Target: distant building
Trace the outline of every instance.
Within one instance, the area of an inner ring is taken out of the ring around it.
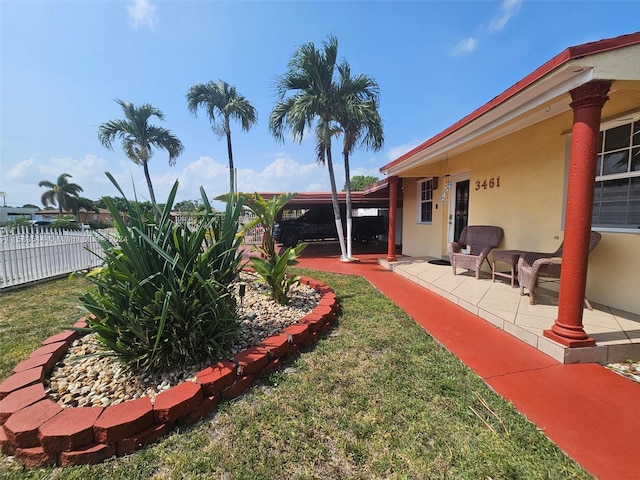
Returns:
[[[36,220],[35,213],[38,210],[35,208],[30,208],[8,207],[0,207],[0,226],[20,218],[26,218],[30,220]]]

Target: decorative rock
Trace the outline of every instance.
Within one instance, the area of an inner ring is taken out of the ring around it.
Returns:
[[[291,286],[289,305],[281,306],[268,298],[268,286],[255,281],[257,275],[244,273],[240,274],[249,287],[243,300],[240,338],[230,347],[238,366],[228,360],[212,359],[205,363],[158,375],[149,373],[135,374],[124,368],[113,356],[103,355],[103,348],[92,334],[78,338],[78,331],[67,330],[48,338],[28,359],[17,366],[13,375],[0,384],[0,448],[4,454],[14,454],[26,466],[44,466],[59,460],[62,466],[100,462],[117,452],[121,455],[132,452],[166,434],[176,422],[181,425],[195,422],[215,410],[221,399],[233,399],[245,392],[257,376],[265,376],[280,368],[283,356],[289,358],[298,354],[299,347],[316,341],[318,333],[331,325],[316,311],[321,304],[331,312],[329,318],[335,316],[335,294],[325,284],[308,279],[310,286],[302,284]],[[45,371],[57,362],[54,371],[44,384]],[[73,326],[84,329],[87,319],[83,319]],[[326,296],[323,302],[316,288]],[[47,393],[58,405],[46,398]]]

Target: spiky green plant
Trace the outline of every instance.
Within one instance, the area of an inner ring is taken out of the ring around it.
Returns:
[[[285,306],[289,301],[288,292],[291,286],[299,281],[299,276],[292,276],[287,274],[288,267],[298,264],[297,259],[302,251],[308,245],[304,243],[293,247],[289,247],[280,255],[275,251],[271,260],[265,259],[258,257],[252,257],[251,262],[257,274],[269,285],[270,289],[271,298],[278,303]]]
[[[279,195],[275,195],[269,199],[265,198],[257,192],[253,194],[238,192],[232,195],[228,194],[221,195],[215,198],[222,201],[229,202],[232,198],[236,201],[241,201],[245,207],[252,211],[255,217],[252,221],[242,227],[241,231],[242,235],[260,224],[263,229],[263,235],[262,242],[260,247],[255,247],[268,261],[272,260],[275,254],[275,247],[273,235],[273,228],[278,214],[291,199],[295,198],[298,193],[287,193]]]
[[[143,370],[162,370],[187,364],[225,353],[225,347],[239,332],[236,302],[229,287],[240,269],[241,256],[238,249],[241,240],[237,235],[242,204],[228,204],[223,215],[214,215],[204,190],[200,189],[205,210],[200,223],[193,227],[174,223],[169,217],[179,185],[176,181],[159,218],[144,212],[137,203],[127,202],[126,223],[111,200],[104,199],[113,218],[117,236],[115,240],[101,235],[100,242],[104,266],[87,276],[96,288],[81,297],[85,307],[95,318],[90,319],[89,325],[102,343],[132,367]],[[126,196],[111,175],[107,174],[122,196]]]
[[[256,248],[260,253],[262,257],[251,257],[250,261],[256,272],[270,288],[270,297],[281,305],[285,305],[289,302],[288,292],[291,286],[299,281],[299,277],[286,275],[288,267],[297,264],[297,259],[307,244],[301,244],[294,248],[289,248],[280,255],[276,252],[273,234],[274,223],[278,214],[291,199],[295,197],[297,193],[288,193],[274,196],[270,199],[266,199],[258,193],[250,194],[239,192],[232,194],[227,194],[215,198],[229,203],[233,200],[242,203],[255,214],[256,218],[242,228],[241,233],[248,231],[258,225],[263,226],[263,237],[261,246]]]

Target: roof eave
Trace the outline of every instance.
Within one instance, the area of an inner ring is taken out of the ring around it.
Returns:
[[[437,161],[437,155],[445,155],[452,148],[471,141],[491,128],[498,128],[502,124],[529,110],[560,95],[589,81],[593,78],[593,71],[589,68],[577,68],[569,64],[571,60],[635,44],[640,43],[640,32],[585,44],[568,48],[553,58],[493,99],[438,134],[391,162],[380,168],[381,172],[388,175],[396,175],[418,163]],[[471,142],[467,148],[472,148]]]

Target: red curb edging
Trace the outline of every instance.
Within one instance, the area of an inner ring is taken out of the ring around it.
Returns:
[[[0,400],[0,424],[5,423],[8,418],[14,413],[28,406],[46,398],[46,393],[43,384],[37,383],[15,391],[6,396],[4,399]]]
[[[93,427],[93,434],[96,442],[106,444],[113,444],[122,439],[130,437],[152,425],[154,421],[153,408],[151,401],[148,397],[142,397],[137,399],[128,401],[107,407],[103,413],[98,418]]]
[[[323,296],[312,312],[282,331],[267,338],[258,346],[251,347],[235,355],[232,362],[221,361],[196,373],[196,382],[185,382],[157,395],[153,406],[148,396],[107,407],[61,407],[47,397],[44,388],[45,377],[64,356],[72,342],[79,336],[77,330],[65,330],[48,338],[27,359],[16,366],[12,375],[0,383],[0,449],[4,454],[13,455],[26,469],[53,465],[66,466],[99,463],[112,456],[132,453],[168,434],[175,425],[187,425],[198,421],[215,411],[221,401],[235,398],[243,394],[257,378],[264,377],[280,369],[283,360],[297,356],[300,349],[310,346],[329,330],[339,311],[339,305],[335,293],[326,284],[308,277],[300,277],[300,283],[309,286]],[[77,328],[86,328],[86,320],[82,319],[73,325]]]
[[[42,448],[47,452],[59,452],[67,450],[73,450],[94,442],[94,437],[93,428],[96,421],[103,411],[103,407],[78,407],[76,408],[67,408],[57,415],[39,427],[39,438]]]
[[[11,415],[3,427],[7,435],[8,440],[17,448],[28,448],[41,446],[38,437],[39,427],[57,415],[62,412],[63,408],[48,398],[28,406]]]
[[[184,382],[173,387],[157,395],[153,408],[155,424],[159,424],[170,423],[175,421],[194,410],[195,407],[201,404],[203,397],[202,387],[194,382]]]
[[[25,371],[14,373],[0,384],[0,401],[13,392],[30,385],[38,383],[43,383],[45,376],[43,367],[37,367]]]

